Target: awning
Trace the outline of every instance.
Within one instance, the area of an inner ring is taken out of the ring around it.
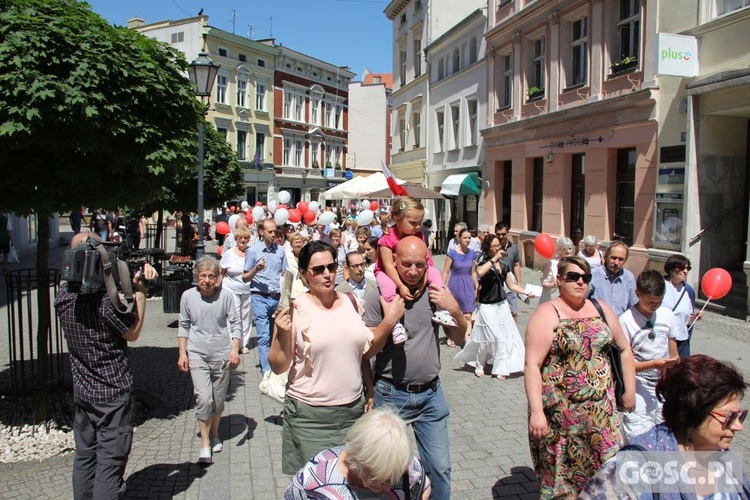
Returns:
[[[470,195],[481,195],[481,180],[476,172],[470,172],[472,173],[458,174],[454,174],[447,177],[442,184],[440,194],[447,196]]]

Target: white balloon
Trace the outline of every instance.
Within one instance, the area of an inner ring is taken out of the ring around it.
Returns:
[[[264,219],[265,219],[266,213],[262,206],[257,206],[253,208],[252,213],[253,219],[256,221],[260,221]]]
[[[362,211],[358,216],[357,220],[357,224],[362,226],[370,224],[374,217],[374,213],[368,209]],[[368,204],[369,206],[369,201]]]
[[[234,232],[236,229],[236,223],[238,219],[239,221],[240,215],[236,214],[235,214],[228,219],[228,223],[231,231]]]
[[[243,210],[247,209],[249,205],[247,201],[242,201],[241,203],[241,207]]]
[[[284,190],[278,192],[277,197],[278,201],[283,204],[289,203],[291,199],[291,194],[288,192]]]
[[[313,201],[308,204],[308,210],[311,210],[317,212],[317,211],[319,207],[319,203],[315,201]]]
[[[274,220],[276,224],[277,225],[281,225],[286,223],[288,219],[289,215],[288,210],[283,208],[280,208],[275,211],[274,216]]]
[[[361,206],[362,210],[369,210],[370,208],[370,202],[367,200],[365,200],[361,202]]]
[[[268,211],[272,213],[274,213],[276,210],[278,203],[274,200],[272,200],[268,202]]]
[[[318,219],[318,223],[323,225],[327,225],[331,223],[335,220],[336,216],[333,212],[325,212],[319,216]]]

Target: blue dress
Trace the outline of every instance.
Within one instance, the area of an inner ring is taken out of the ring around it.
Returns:
[[[447,255],[452,259],[452,264],[450,270],[450,277],[447,284],[448,288],[458,303],[463,313],[472,313],[475,309],[475,301],[476,289],[471,274],[472,267],[478,255],[474,250],[468,250],[467,254],[460,253],[452,248]]]

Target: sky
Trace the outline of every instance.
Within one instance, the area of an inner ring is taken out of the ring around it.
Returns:
[[[195,17],[202,8],[204,15],[209,15],[209,25],[243,36],[252,31],[252,39],[275,38],[277,43],[337,66],[349,66],[357,75],[354,80],[361,80],[364,68],[376,73],[392,71],[392,24],[382,12],[390,2],[385,0],[160,0],[87,0],[93,10],[113,24],[124,26],[131,17],[142,17],[146,23]],[[233,28],[232,18],[234,14],[235,20]]]

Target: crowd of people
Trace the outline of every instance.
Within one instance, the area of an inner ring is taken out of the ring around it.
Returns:
[[[430,256],[436,240],[419,199],[399,197],[380,216],[359,226],[354,215],[329,224],[276,224],[271,213],[249,225],[243,217],[236,218],[223,241],[221,261],[206,255],[193,266],[197,287],[182,294],[178,338],[180,370],[191,373],[200,438],[198,462],[208,463],[224,448],[218,429],[232,369],[257,346],[261,393],[268,394],[277,377],[283,377],[282,469],[293,478],[284,498],[370,498],[451,498],[451,469],[448,419],[451,412],[441,387],[440,331],[448,347],[461,347],[454,359],[479,378],[489,372],[496,381],[523,375],[529,411],[528,426],[530,450],[542,498],[606,498],[623,491],[615,475],[616,460],[632,450],[724,451],[748,414],[739,406],[746,384],[736,368],[705,356],[689,356],[693,324],[703,316],[694,309],[695,292],[686,281],[691,262],[679,253],[666,260],[665,275],[647,269],[636,278],[626,267],[630,248],[618,240],[600,248],[595,236],[585,236],[579,245],[561,235],[552,258],[543,265],[538,298],[522,282],[518,249],[505,222],[479,226],[473,235],[463,222],[455,225],[441,273]],[[516,323],[519,302],[539,299],[522,338]],[[107,326],[114,336],[134,341],[132,319]],[[406,423],[412,426],[417,450],[412,449]],[[72,315],[71,309],[58,299],[58,309]],[[90,411],[82,395],[79,411]],[[75,330],[72,317],[62,327]],[[713,376],[700,379],[706,369]]]

